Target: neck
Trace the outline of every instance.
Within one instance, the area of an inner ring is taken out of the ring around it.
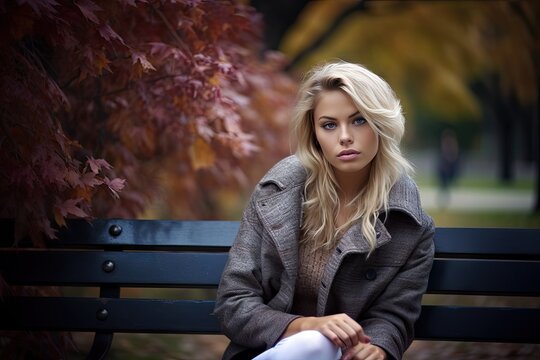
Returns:
[[[369,171],[368,171],[360,176],[355,176],[351,174],[345,173],[336,173],[336,179],[339,186],[338,193],[339,198],[342,203],[347,203],[353,199],[367,184],[369,175]]]

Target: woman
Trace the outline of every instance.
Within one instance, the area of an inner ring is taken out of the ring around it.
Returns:
[[[417,188],[408,175],[410,166],[400,153],[399,144],[404,132],[404,120],[399,102],[385,81],[360,65],[340,62],[323,65],[313,70],[302,84],[292,130],[298,142],[296,154],[279,162],[259,182],[245,210],[238,235],[229,253],[229,258],[219,287],[215,312],[225,334],[232,340],[222,359],[290,360],[311,359],[399,359],[413,340],[413,325],[419,314],[433,258],[433,221],[421,209]]]

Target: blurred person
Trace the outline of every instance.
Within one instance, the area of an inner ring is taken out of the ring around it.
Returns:
[[[293,135],[297,143],[296,154],[281,160],[258,183],[244,212],[238,235],[231,249],[218,290],[215,312],[224,333],[232,340],[222,359],[299,360],[400,359],[413,340],[413,326],[420,313],[422,296],[426,289],[433,258],[433,221],[421,208],[417,187],[408,174],[412,169],[401,153],[399,145],[404,132],[404,119],[399,101],[390,87],[383,79],[360,65],[343,62],[335,62],[316,67],[306,77],[300,90],[293,123]]]
[[[450,187],[457,180],[459,169],[459,144],[455,132],[451,129],[446,129],[441,133],[440,143],[437,161],[437,174],[439,185],[439,191],[438,202],[440,208],[446,208],[450,202]]]

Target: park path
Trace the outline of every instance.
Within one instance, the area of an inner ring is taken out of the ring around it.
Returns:
[[[457,188],[451,190],[448,197],[449,200],[444,202],[446,210],[461,211],[491,211],[520,212],[532,210],[534,205],[534,192],[525,190],[493,190],[471,189]],[[439,189],[432,187],[420,187],[420,194],[423,207],[428,210],[435,210],[441,208],[441,201]]]

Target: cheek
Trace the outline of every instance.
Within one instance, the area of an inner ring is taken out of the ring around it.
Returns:
[[[379,144],[379,137],[377,133],[373,130],[370,128],[368,132],[367,130],[366,136],[366,140],[369,145],[370,148],[375,152],[379,151],[378,150]]]

